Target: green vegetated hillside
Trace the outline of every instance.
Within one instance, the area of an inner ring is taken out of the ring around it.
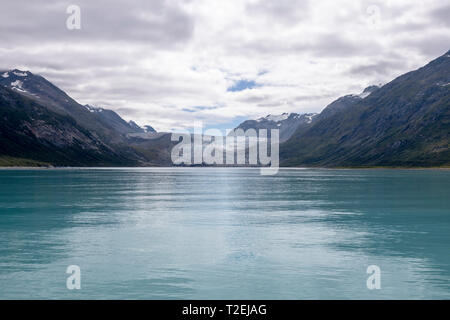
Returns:
[[[403,75],[373,92],[363,99],[327,116],[319,115],[309,128],[296,132],[280,149],[281,164],[285,166],[316,166],[345,167],[390,166],[423,167],[450,165],[450,151],[449,147],[450,129],[450,51],[421,68]]]

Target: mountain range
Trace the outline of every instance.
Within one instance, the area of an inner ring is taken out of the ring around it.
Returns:
[[[361,94],[343,96],[328,105],[319,113],[270,115],[254,120],[243,121],[236,129],[280,129],[280,158],[282,166],[357,167],[382,166],[402,166],[413,167],[450,166],[449,136],[450,132],[450,51],[419,69],[405,74],[382,86],[369,86]],[[174,143],[170,141],[170,133],[157,132],[149,125],[141,127],[132,121],[127,122],[112,110],[89,105],[81,105],[60,89],[44,78],[31,72],[14,69],[0,72],[0,165],[111,166],[171,166],[170,153]]]
[[[269,115],[265,117],[260,118],[256,120],[247,120],[240,124],[234,129],[241,129],[245,131],[249,129],[268,129],[266,130],[275,129],[279,129],[279,138],[281,143],[287,141],[296,131],[299,128],[310,124],[317,115],[316,113],[307,113],[303,114],[293,113],[284,113],[280,115]]]
[[[141,128],[133,122],[127,122],[112,110],[85,105],[81,105],[60,89],[42,77],[27,71],[16,70],[0,72],[0,154],[4,162],[19,163],[29,163],[33,162],[50,164],[60,166],[128,166],[161,165],[160,156],[156,157],[148,154],[155,144],[159,150],[160,136],[145,140],[145,135],[157,134],[151,126]],[[142,134],[144,138],[133,137],[133,134]],[[168,153],[164,163],[168,160]]]

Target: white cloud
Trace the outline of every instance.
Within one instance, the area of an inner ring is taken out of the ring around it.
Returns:
[[[0,60],[4,69],[21,68],[43,75],[81,103],[104,106],[116,110],[125,118],[163,130],[192,126],[193,120],[199,119],[210,125],[230,122],[236,117],[256,118],[270,114],[289,112],[317,112],[338,96],[359,92],[368,85],[385,82],[405,72],[418,67],[448,50],[449,24],[442,18],[449,9],[439,1],[351,1],[240,0],[140,1],[129,3],[114,1],[76,1],[81,9],[81,30],[70,31],[65,28],[66,8],[70,3],[51,1],[30,1],[19,0],[5,4],[0,13]],[[234,92],[226,90],[239,80],[254,81],[257,85],[252,89]]]

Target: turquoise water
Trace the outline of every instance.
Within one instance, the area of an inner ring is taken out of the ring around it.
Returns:
[[[450,170],[303,170],[283,169],[275,176],[260,176],[258,169],[192,168],[148,168],[142,169],[88,169],[0,170],[0,298],[131,299],[417,299],[450,299]],[[77,264],[81,270],[81,290],[66,289],[66,267]],[[369,290],[366,285],[368,265],[378,265],[381,270],[381,290]]]

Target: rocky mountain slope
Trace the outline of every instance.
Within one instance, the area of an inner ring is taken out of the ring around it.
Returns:
[[[56,165],[85,166],[130,165],[156,165],[153,161],[137,150],[130,142],[129,134],[144,133],[148,130],[124,121],[118,114],[111,110],[85,105],[81,105],[71,98],[64,92],[41,76],[35,75],[30,72],[15,69],[0,72],[0,144],[0,156],[42,161]]]
[[[298,130],[280,149],[281,164],[287,166],[446,166],[450,165],[450,51],[420,69],[404,74],[358,101],[353,100],[349,103],[338,100],[329,105],[307,130]]]
[[[284,113],[280,115],[269,115],[265,117],[260,118],[256,120],[247,120],[242,123],[234,129],[242,129],[245,131],[252,128],[256,130],[263,129],[280,129],[280,142],[284,142],[288,140],[294,133],[299,127],[303,127],[307,126],[312,123],[315,118],[317,114],[313,113],[300,114],[296,113]]]
[[[138,162],[125,156],[126,152],[117,151],[109,145],[105,143],[94,134],[80,125],[70,116],[55,112],[43,106],[32,99],[26,97],[8,88],[0,86],[0,155],[5,156],[38,161],[60,165],[80,166],[85,165],[108,165],[112,164],[125,165],[134,165]]]

